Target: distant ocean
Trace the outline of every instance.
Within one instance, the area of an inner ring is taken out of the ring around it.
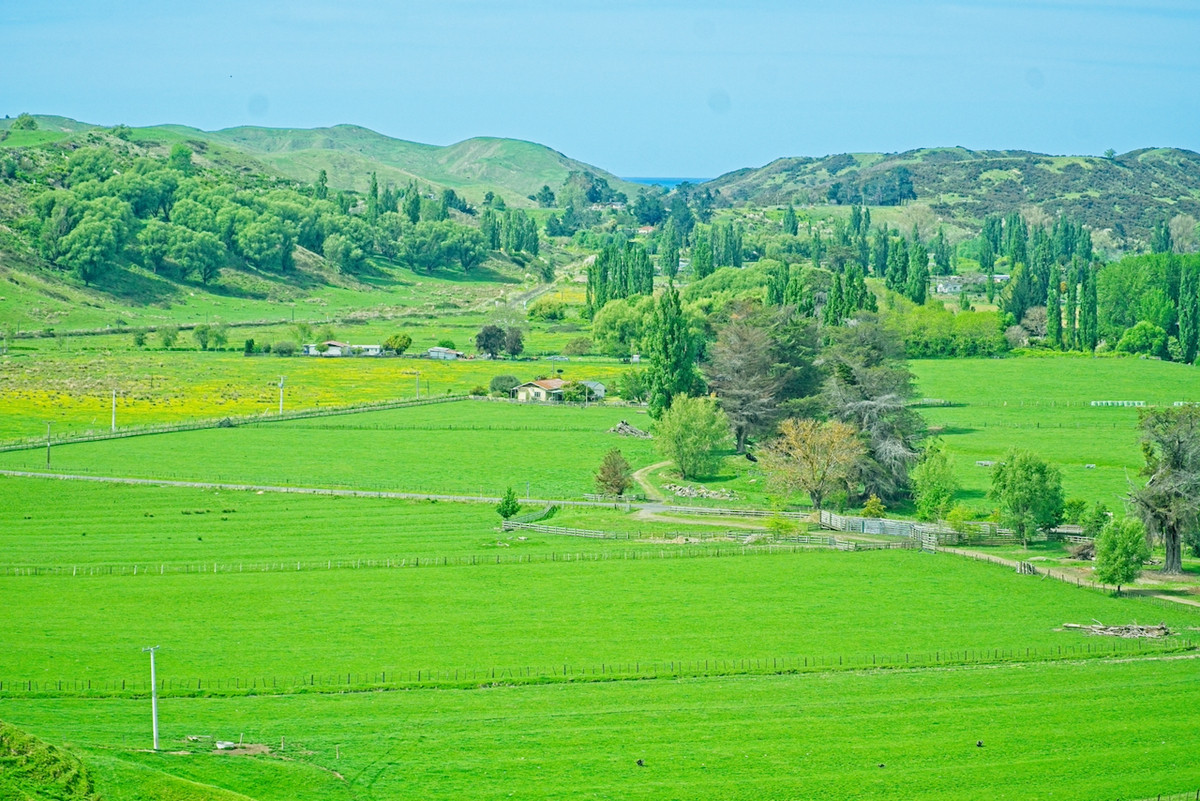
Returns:
[[[622,180],[640,184],[661,186],[670,189],[675,187],[682,183],[687,182],[693,184],[698,184],[710,180],[709,178],[679,177],[627,177]]]

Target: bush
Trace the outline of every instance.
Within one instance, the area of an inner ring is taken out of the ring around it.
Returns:
[[[512,390],[522,382],[516,376],[505,374],[495,376],[491,379],[489,387],[492,394],[507,396]],[[479,394],[486,394],[484,391]]]
[[[550,297],[543,296],[530,305],[527,311],[529,320],[550,321],[558,321],[564,319],[566,312],[565,304]]]
[[[412,345],[412,339],[408,334],[398,333],[387,338],[383,343],[384,350],[391,351],[398,355],[402,354]]]
[[[273,350],[276,355],[282,357],[287,357],[294,356],[298,349],[296,343],[289,341],[283,341],[275,343]]]
[[[585,355],[591,352],[593,348],[593,342],[590,337],[582,336],[573,339],[566,344],[562,351],[562,355],[572,356]]]
[[[486,388],[481,385],[476,385],[471,389],[469,394],[473,396],[485,396],[488,392]]]
[[[438,341],[437,346],[440,347],[449,349],[456,350],[455,343],[451,340],[447,339],[443,339]]]

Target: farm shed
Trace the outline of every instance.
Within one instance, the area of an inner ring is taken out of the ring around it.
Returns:
[[[383,348],[379,345],[355,345],[334,340],[318,344],[304,344],[302,353],[307,356],[316,356],[335,357],[365,355],[370,356],[380,356]]]
[[[441,360],[456,360],[463,357],[463,353],[447,347],[436,346],[428,349],[427,354],[427,358]]]

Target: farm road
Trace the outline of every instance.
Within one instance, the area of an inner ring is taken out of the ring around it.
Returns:
[[[411,500],[434,500],[455,502],[496,504],[502,501],[500,497],[473,495],[462,495],[305,487],[172,480],[162,479],[101,476],[28,471],[0,470],[2,476],[37,478],[137,485],[162,486],[239,491],[250,491],[354,497],[383,498]],[[646,514],[653,515],[666,509],[660,501],[615,503],[600,501],[522,498],[521,504],[637,509]],[[689,521],[680,519],[681,524],[685,522],[703,524],[704,521]]]
[[[970,558],[979,558],[996,563],[1005,565],[1016,569],[1019,562],[994,555],[968,549],[945,547],[938,547],[939,551],[956,554]],[[1075,573],[1063,570],[1057,570],[1037,565],[1038,574],[1061,580],[1067,583],[1073,583],[1079,576]],[[1164,594],[1133,591],[1140,595],[1145,595],[1167,601],[1184,605],[1200,607],[1200,601]],[[1096,583],[1096,586],[1112,591],[1117,590],[1115,586]]]

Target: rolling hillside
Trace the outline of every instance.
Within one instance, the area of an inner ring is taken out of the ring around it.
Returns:
[[[239,127],[210,132],[182,125],[163,125],[131,129],[130,138],[141,143],[186,141],[201,142],[240,152],[269,171],[298,181],[313,182],[322,168],[327,171],[330,187],[366,191],[372,171],[377,173],[381,185],[392,184],[401,187],[414,180],[452,189],[477,203],[488,190],[502,196],[512,205],[532,205],[525,199],[546,184],[556,191],[572,171],[588,171],[607,180],[613,188],[634,197],[639,187],[598,168],[576,160],[543,145],[520,140],[478,137],[444,147],[392,138],[360,126],[346,125],[311,129]],[[83,136],[97,127],[58,116],[37,116],[38,131],[15,131],[0,146],[26,146]],[[0,120],[0,130],[7,130],[14,120]]]
[[[1052,156],[1024,151],[974,151],[963,148],[931,148],[896,154],[865,153],[832,155],[822,158],[782,158],[756,169],[741,169],[707,183],[735,204],[824,203],[830,198],[848,204],[865,197],[869,203],[899,198],[886,196],[901,182],[910,181],[918,203],[927,205],[938,215],[975,223],[990,213],[1005,213],[1035,205],[1049,214],[1069,213],[1095,228],[1114,228],[1117,232],[1140,237],[1160,220],[1181,213],[1200,216],[1200,153],[1170,148],[1135,150],[1110,159],[1084,156]]]

